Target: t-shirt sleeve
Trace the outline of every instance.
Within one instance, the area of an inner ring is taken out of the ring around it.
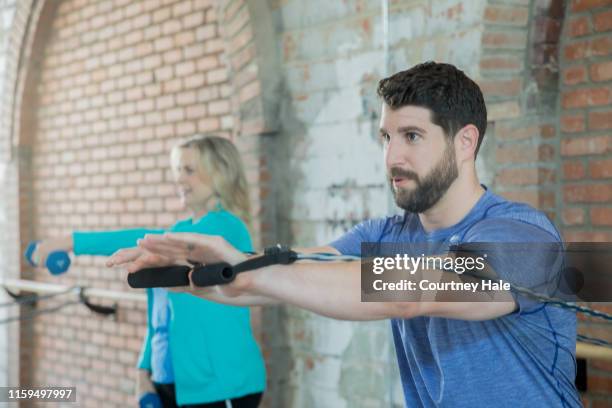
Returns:
[[[382,234],[385,223],[385,219],[375,219],[371,220],[368,220],[356,225],[346,233],[334,241],[328,244],[344,255],[348,255],[361,256],[361,242],[375,242],[379,240]]]
[[[541,302],[525,292],[528,291],[541,295],[552,296],[559,287],[560,272],[563,261],[562,243],[554,235],[540,227],[520,221],[511,219],[494,219],[485,219],[478,223],[468,231],[460,248],[476,249],[479,256],[485,256],[494,278],[510,283],[519,290],[513,290],[512,294],[518,306],[517,313],[523,313],[528,312],[540,306]]]
[[[149,234],[162,234],[166,231],[162,229],[145,229],[140,228],[136,229],[130,229],[111,231],[88,232],[80,231],[75,231],[72,233],[73,245],[73,251],[75,255],[96,255],[109,256],[121,249],[135,247],[138,240]]]

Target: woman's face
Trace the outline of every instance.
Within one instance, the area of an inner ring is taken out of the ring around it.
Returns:
[[[193,148],[178,148],[173,151],[171,159],[172,168],[179,195],[184,206],[195,211],[206,209],[210,204],[211,199],[214,194],[211,181],[208,175],[203,172],[199,163],[200,157],[199,152]]]

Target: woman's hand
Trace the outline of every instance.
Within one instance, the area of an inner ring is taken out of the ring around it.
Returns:
[[[67,237],[55,238],[51,238],[42,240],[37,244],[36,249],[32,255],[33,262],[37,265],[45,265],[47,258],[51,252],[58,251],[63,251],[68,252],[72,251],[73,247],[73,243],[72,236],[65,236]]]
[[[142,396],[147,393],[156,393],[155,389],[152,382],[150,378],[150,371],[142,369],[138,369],[136,383],[136,394],[135,392],[136,401],[139,401]]]

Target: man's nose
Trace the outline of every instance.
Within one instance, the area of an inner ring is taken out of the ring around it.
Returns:
[[[400,138],[390,137],[385,153],[385,162],[387,169],[395,166],[399,166],[403,167],[407,160],[407,150],[405,144],[403,144]]]

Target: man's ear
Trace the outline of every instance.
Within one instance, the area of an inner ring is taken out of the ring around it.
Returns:
[[[458,131],[455,137],[455,145],[457,157],[457,161],[462,161],[471,158],[473,161],[475,158],[475,154],[478,143],[479,135],[479,131],[474,125],[468,124]]]

